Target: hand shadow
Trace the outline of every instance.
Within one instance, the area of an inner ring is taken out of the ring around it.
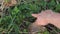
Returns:
[[[59,34],[60,29],[59,29],[55,26],[54,25],[49,23],[50,24],[48,24],[43,27],[47,27],[46,28],[49,32],[51,34]]]

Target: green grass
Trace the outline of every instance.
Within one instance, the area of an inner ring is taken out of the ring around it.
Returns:
[[[21,0],[20,4],[15,5],[17,6],[11,7],[7,10],[9,13],[8,17],[6,14],[4,17],[0,18],[0,32],[3,33],[1,32],[6,32],[8,34],[12,34],[10,33],[14,34],[12,33],[15,32],[15,34],[19,34],[21,32],[28,32],[28,29],[27,29],[30,23],[34,21],[36,19],[30,15],[33,13],[38,13],[42,11],[40,10],[45,10],[50,9],[56,12],[60,12],[60,1],[58,0],[52,0],[48,1],[40,0]],[[47,31],[45,32],[44,33],[44,34],[48,34],[48,31]],[[24,26],[23,27],[23,25],[24,25]]]

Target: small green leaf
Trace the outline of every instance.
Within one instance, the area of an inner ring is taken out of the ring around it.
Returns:
[[[12,11],[12,15],[14,15],[18,13],[19,11],[19,10],[15,5],[15,7]]]

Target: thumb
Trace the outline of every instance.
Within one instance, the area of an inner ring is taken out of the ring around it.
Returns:
[[[32,16],[37,18],[39,15],[37,14],[32,14]]]

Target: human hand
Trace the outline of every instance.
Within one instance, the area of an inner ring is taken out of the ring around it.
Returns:
[[[34,17],[38,19],[34,22],[35,24],[40,26],[41,25],[45,26],[46,25],[50,23],[51,24],[52,24],[57,27],[60,28],[60,13],[53,12],[52,10],[44,10],[46,11],[42,11],[41,13],[36,14],[32,14],[33,18]]]

